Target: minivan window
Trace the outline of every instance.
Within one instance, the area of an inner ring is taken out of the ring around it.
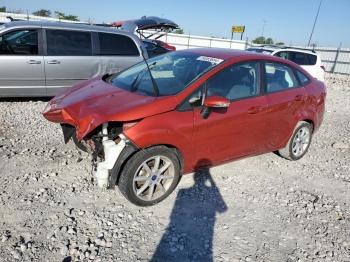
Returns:
[[[53,30],[49,29],[51,30],[46,30],[47,46],[47,55],[52,56],[88,56],[92,55],[92,50],[91,33],[89,32],[74,31],[62,30]]]
[[[225,97],[230,100],[236,100],[238,99],[256,96],[259,92],[259,62],[248,62],[246,63],[235,64],[219,72],[207,81],[206,87],[207,89],[207,96],[220,96]]]
[[[280,64],[276,63],[266,62],[265,64],[266,78],[266,82],[267,92],[273,92],[295,87],[298,86],[291,68],[285,65]]]
[[[0,36],[0,54],[3,55],[38,55],[38,34],[37,30],[29,30],[23,29],[25,30],[17,30],[6,33]]]
[[[129,37],[124,35],[107,33],[98,33],[99,38],[100,54],[101,55],[116,55],[135,56],[139,56],[139,51],[136,45],[133,40]]]

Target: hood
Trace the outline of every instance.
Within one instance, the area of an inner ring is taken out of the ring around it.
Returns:
[[[141,95],[127,91],[104,82],[101,78],[96,78],[77,85],[52,99],[45,108],[43,115],[47,120],[58,123],[66,123],[76,127],[78,140],[80,140],[97,127],[103,123],[111,121],[126,122],[144,118],[150,116],[173,110],[177,104],[175,97],[154,97]]]

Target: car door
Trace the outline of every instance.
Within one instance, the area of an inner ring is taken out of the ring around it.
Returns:
[[[264,139],[266,135],[266,114],[267,102],[266,97],[260,95],[260,62],[246,62],[232,65],[224,69],[208,80],[205,85],[206,93],[206,97],[213,96],[220,96],[225,97],[231,101],[230,106],[226,109],[213,109],[207,119],[203,118],[201,114],[203,107],[198,107],[194,109],[194,131],[193,142],[198,161],[203,158],[207,159],[214,164],[228,160],[265,151]]]
[[[30,28],[24,29],[14,29],[3,33],[0,37],[0,97],[19,96],[41,96],[46,94],[44,67],[42,49],[42,34],[40,29]]]
[[[110,73],[110,74],[119,72],[143,60],[140,51],[135,42],[132,38],[126,35],[122,34],[114,33],[98,32],[97,37],[97,57],[99,61],[99,71],[104,74],[105,73]]]
[[[267,123],[268,121],[269,142],[268,146],[270,151],[276,150],[284,146],[284,144],[288,139],[295,126],[296,115],[301,112],[304,105],[307,94],[304,88],[300,86],[295,76],[291,67],[285,64],[268,61],[264,65],[265,73],[266,94],[268,105],[268,116]]]
[[[99,61],[97,57],[93,56],[92,49],[92,39],[91,32],[87,31],[71,30],[53,29],[45,28],[46,50],[46,54],[44,58],[45,62],[46,79],[47,91],[47,95],[55,95],[59,92],[70,87],[78,82],[91,78],[100,74],[99,67]]]

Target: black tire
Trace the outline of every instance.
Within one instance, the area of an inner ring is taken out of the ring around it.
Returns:
[[[165,146],[156,146],[142,150],[141,150],[134,154],[127,162],[121,172],[118,185],[120,192],[131,202],[136,205],[141,206],[151,206],[155,204],[160,202],[170,195],[176,187],[179,182],[181,177],[180,170],[181,170],[179,160],[177,155],[175,151]],[[173,165],[172,167],[174,172],[173,179],[170,185],[163,195],[157,198],[152,200],[148,200],[142,199],[136,194],[134,187],[134,178],[137,174],[136,173],[141,167],[144,161],[153,157],[157,157],[159,156],[164,157],[171,161]]]
[[[295,161],[300,159],[305,155],[308,150],[312,140],[313,126],[309,123],[304,121],[300,121],[296,126],[291,137],[290,138],[286,146],[278,151],[279,155],[284,158],[290,160]],[[306,145],[299,154],[297,154],[294,149],[293,151],[293,147],[295,144],[296,137],[302,130],[303,130],[307,129],[309,135],[308,137],[308,141]]]

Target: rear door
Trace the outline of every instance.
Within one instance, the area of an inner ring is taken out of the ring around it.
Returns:
[[[46,94],[44,68],[42,46],[42,34],[41,29],[29,29],[18,29],[7,31],[0,36],[0,97],[13,96],[41,96]]]
[[[126,35],[114,33],[98,32],[97,35],[97,52],[96,56],[98,57],[99,63],[99,71],[105,73],[115,73],[123,70],[141,61],[142,59],[140,52],[138,47],[134,40],[130,37]]]
[[[267,125],[269,136],[267,136],[268,141],[269,151],[273,151],[284,146],[294,128],[296,123],[297,115],[302,112],[302,108],[304,107],[307,96],[306,90],[300,86],[293,72],[292,68],[284,64],[272,62],[265,62],[265,81],[266,85],[265,90],[268,103]]]
[[[100,74],[99,67],[99,62],[98,58],[93,56],[92,37],[91,32],[87,31],[52,29],[45,29],[45,35],[46,43],[45,47],[46,51],[45,60],[46,82],[47,88],[47,95],[55,95],[60,91],[66,89],[79,82],[91,78]]]

